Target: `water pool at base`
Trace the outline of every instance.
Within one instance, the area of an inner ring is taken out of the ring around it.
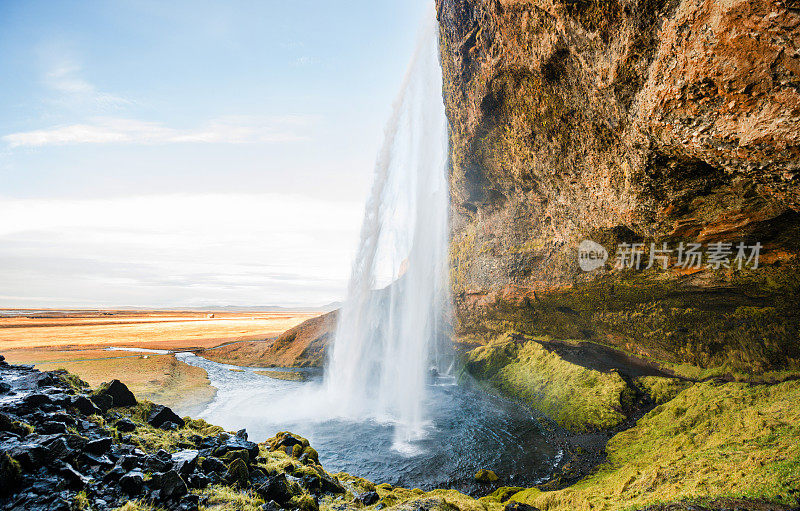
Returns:
[[[261,442],[281,431],[289,431],[307,438],[318,452],[320,460],[325,469],[332,473],[343,471],[375,482],[426,490],[437,488],[454,488],[470,494],[487,491],[487,486],[475,483],[474,474],[480,469],[491,469],[500,477],[500,486],[531,486],[551,475],[561,456],[559,448],[548,441],[538,420],[531,412],[500,398],[488,395],[468,385],[456,385],[448,378],[435,378],[429,383],[426,406],[429,421],[423,438],[412,443],[414,454],[393,449],[394,428],[390,421],[372,418],[357,421],[331,417],[329,403],[321,402],[318,392],[321,376],[317,371],[308,382],[283,381],[256,374],[257,368],[244,368],[216,363],[189,353],[181,353],[176,356],[186,363],[205,369],[218,393],[200,417],[231,430],[246,428],[251,440]]]

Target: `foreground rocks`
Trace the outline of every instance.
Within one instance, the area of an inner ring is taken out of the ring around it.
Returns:
[[[373,483],[347,474],[330,474],[320,465],[318,455],[305,438],[285,431],[258,445],[248,439],[247,431],[227,432],[204,421],[178,417],[169,407],[138,401],[122,382],[114,380],[93,391],[76,377],[60,370],[44,373],[27,366],[10,366],[0,358],[0,509],[18,511],[122,510],[126,511],[223,509],[279,511],[283,509],[307,511],[356,509],[371,506],[376,509],[399,505],[429,511],[449,509],[446,501],[475,501],[452,490],[439,495]]]
[[[319,467],[317,455],[305,439],[286,433],[263,448],[249,439],[245,430],[232,434],[202,421],[186,421],[166,407],[138,401],[123,383],[115,380],[93,392],[73,376],[63,372],[42,373],[29,367],[9,366],[0,358],[0,377],[4,390],[0,403],[0,509],[26,511],[83,509],[87,506],[96,511],[116,508],[132,500],[171,510],[192,511],[215,496],[212,486],[247,490],[276,509],[287,508],[315,511],[318,507],[317,500],[323,494],[344,494],[345,490],[338,480]]]

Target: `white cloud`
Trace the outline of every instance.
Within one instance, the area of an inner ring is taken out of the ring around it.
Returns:
[[[65,125],[4,135],[2,139],[10,148],[21,147],[38,147],[54,145],[101,144],[160,144],[183,143],[225,143],[229,144],[271,142],[288,142],[304,140],[308,137],[299,132],[313,123],[314,118],[309,116],[285,116],[262,119],[243,117],[228,117],[210,121],[196,128],[182,129],[167,127],[161,123],[121,118],[97,118],[87,123]]]
[[[360,203],[271,194],[205,194],[201,195],[167,195],[81,200],[14,199],[0,202],[0,258],[0,306],[114,306],[118,305],[161,306],[204,304],[209,303],[243,305],[264,304],[320,304],[342,298],[360,226],[362,207]]]

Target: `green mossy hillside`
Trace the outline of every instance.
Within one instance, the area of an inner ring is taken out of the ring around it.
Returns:
[[[614,436],[607,446],[608,459],[595,474],[564,490],[548,492],[530,489],[515,494],[510,499],[533,505],[544,511],[637,509],[656,503],[687,501],[705,501],[722,498],[762,500],[796,506],[800,499],[800,381],[792,381],[779,384],[761,385],[733,382],[721,384],[712,382],[699,383],[681,392],[672,400],[653,409],[632,428]]]
[[[548,416],[562,426],[574,431],[615,428],[626,419],[625,410],[632,404],[634,392],[618,373],[594,371],[568,362],[555,353],[547,350],[535,340],[523,337],[515,337],[507,333],[467,353],[465,366],[468,372],[477,378],[486,381],[506,396],[518,400]]]

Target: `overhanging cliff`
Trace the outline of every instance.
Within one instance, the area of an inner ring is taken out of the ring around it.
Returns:
[[[695,369],[751,373],[798,366],[800,319],[794,297],[799,287],[800,225],[800,4],[792,1],[632,0],[438,0],[445,102],[450,126],[452,217],[451,272],[456,301],[458,337],[479,342],[505,331],[602,342],[675,366],[689,364]],[[674,250],[681,244],[700,243],[706,252],[713,243],[732,243],[728,266],[677,267],[674,252],[666,270],[658,264],[646,270],[651,243]],[[578,265],[578,245],[588,238],[606,247],[610,257],[602,267],[586,273]],[[614,252],[620,243],[642,243],[642,268],[615,269]],[[761,243],[759,267],[734,262],[738,243],[748,247]]]

